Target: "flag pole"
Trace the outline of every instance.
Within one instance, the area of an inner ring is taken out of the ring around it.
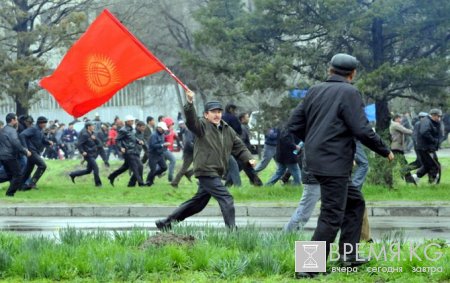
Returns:
[[[143,51],[160,65],[176,82],[182,86],[185,91],[190,91],[190,90],[173,72],[167,67],[155,56],[130,32],[111,12],[107,9],[104,9],[104,13],[110,17],[120,28],[130,36]]]

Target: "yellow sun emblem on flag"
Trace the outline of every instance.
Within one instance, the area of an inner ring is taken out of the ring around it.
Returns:
[[[117,69],[114,63],[110,58],[105,55],[99,54],[94,54],[87,57],[85,72],[88,86],[94,93],[100,94],[113,88],[119,83],[119,77]]]

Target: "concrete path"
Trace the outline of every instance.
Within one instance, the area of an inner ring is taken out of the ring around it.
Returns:
[[[10,231],[21,234],[32,235],[38,234],[58,238],[58,231],[64,228],[71,227],[83,230],[95,230],[116,231],[129,230],[133,228],[143,228],[152,231],[156,231],[155,222],[158,217],[57,217],[0,217],[0,230],[5,231]],[[370,222],[372,237],[377,240],[387,237],[392,238],[395,232],[403,231],[405,240],[410,240],[419,241],[425,239],[439,238],[450,241],[450,217],[370,217]],[[281,231],[284,225],[289,219],[289,217],[237,217],[236,220],[238,227],[244,227],[250,225],[259,227],[263,230],[273,229]],[[189,218],[180,225],[224,227],[224,225],[222,217],[197,217]],[[312,217],[305,227],[305,233],[311,234],[316,225],[317,221],[317,217]]]

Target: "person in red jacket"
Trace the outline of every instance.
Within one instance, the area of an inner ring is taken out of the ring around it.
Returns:
[[[116,157],[119,157],[119,152],[118,148],[116,144],[116,138],[118,134],[117,130],[117,126],[114,124],[113,124],[110,129],[108,133],[108,136],[106,144],[108,148],[106,160],[109,161],[109,157],[111,153],[112,151]]]
[[[177,136],[173,128],[174,128],[174,122],[170,117],[166,117],[162,119],[166,124],[169,130],[165,132],[165,142],[169,143],[169,145],[164,153],[164,157],[166,161],[169,161],[168,172],[168,181],[172,183],[174,176],[174,172],[176,163],[176,159],[173,153],[174,149],[174,142],[177,137],[175,136]]]

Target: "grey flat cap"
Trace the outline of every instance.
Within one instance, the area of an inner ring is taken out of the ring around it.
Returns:
[[[217,101],[211,101],[206,103],[204,108],[204,112],[207,112],[212,110],[217,109],[223,110],[223,107],[221,103]]]
[[[421,112],[417,115],[420,117],[424,117],[428,116],[428,113],[424,112]]]
[[[439,109],[431,109],[429,113],[431,115],[435,115],[442,116],[442,111]]]
[[[348,71],[353,71],[357,66],[359,62],[355,57],[344,53],[339,53],[335,55],[331,59],[330,63],[332,67],[339,70]]]

